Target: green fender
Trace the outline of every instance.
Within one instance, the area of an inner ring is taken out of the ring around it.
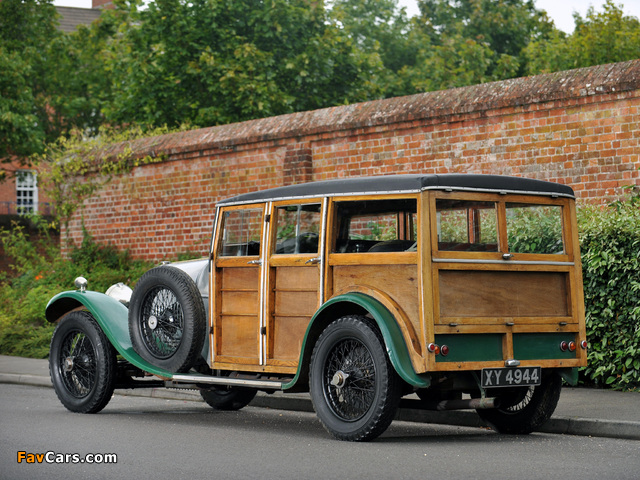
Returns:
[[[284,391],[293,388],[302,376],[313,347],[313,339],[317,337],[318,324],[323,324],[323,313],[340,303],[354,305],[363,309],[371,315],[379,327],[382,334],[387,352],[394,368],[401,378],[409,384],[417,388],[426,388],[430,386],[430,379],[428,375],[420,375],[416,373],[412,365],[408,350],[399,326],[391,313],[382,303],[370,296],[357,292],[353,292],[337,296],[327,301],[314,315],[306,331],[301,351],[297,372],[293,380],[282,387]]]
[[[46,316],[48,321],[53,322],[73,309],[83,306],[91,313],[113,346],[122,357],[135,366],[145,371],[158,376],[169,379],[173,378],[173,373],[160,369],[141,358],[134,350],[130,339],[128,323],[128,309],[121,303],[115,299],[102,293],[91,291],[67,291],[58,294],[50,300],[46,308]]]

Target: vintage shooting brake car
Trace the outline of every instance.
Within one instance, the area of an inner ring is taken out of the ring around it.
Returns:
[[[539,427],[555,410],[563,380],[575,385],[578,367],[586,365],[586,339],[581,271],[573,191],[567,186],[529,179],[496,176],[451,174],[386,176],[315,182],[241,195],[218,203],[209,259],[159,265],[141,277],[130,296],[120,283],[104,294],[87,290],[84,278],[77,282],[78,290],[57,294],[46,307],[47,319],[59,322],[51,342],[50,373],[58,398],[72,412],[94,413],[105,407],[115,389],[158,386],[199,389],[205,401],[217,409],[241,409],[260,391],[309,392],[317,415],[327,430],[337,439],[359,441],[376,438],[389,426],[404,395],[417,394],[410,402],[415,409],[473,409],[500,433],[528,433]]]

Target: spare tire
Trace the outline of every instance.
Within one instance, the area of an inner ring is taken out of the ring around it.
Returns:
[[[170,266],[160,266],[150,270],[141,277],[132,294],[129,311],[129,332],[134,350],[144,359],[153,365],[171,372],[186,372],[198,361],[203,348],[206,332],[206,314],[202,298],[196,284],[186,272]]]

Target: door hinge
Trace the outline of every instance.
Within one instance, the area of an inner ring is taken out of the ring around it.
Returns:
[[[267,223],[269,223],[271,218],[271,216],[272,215],[269,214],[265,215],[264,220]]]
[[[262,335],[266,335],[267,331],[266,327],[264,325],[262,328],[261,326],[260,333]]]

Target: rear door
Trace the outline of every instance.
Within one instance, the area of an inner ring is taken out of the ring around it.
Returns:
[[[278,202],[273,205],[270,220],[271,246],[268,258],[268,270],[266,274],[265,304],[267,308],[265,336],[263,338],[264,363],[282,372],[295,373],[297,366],[304,336],[310,320],[322,302],[320,287],[322,262],[321,249],[323,208],[320,200],[306,200],[294,202]]]

